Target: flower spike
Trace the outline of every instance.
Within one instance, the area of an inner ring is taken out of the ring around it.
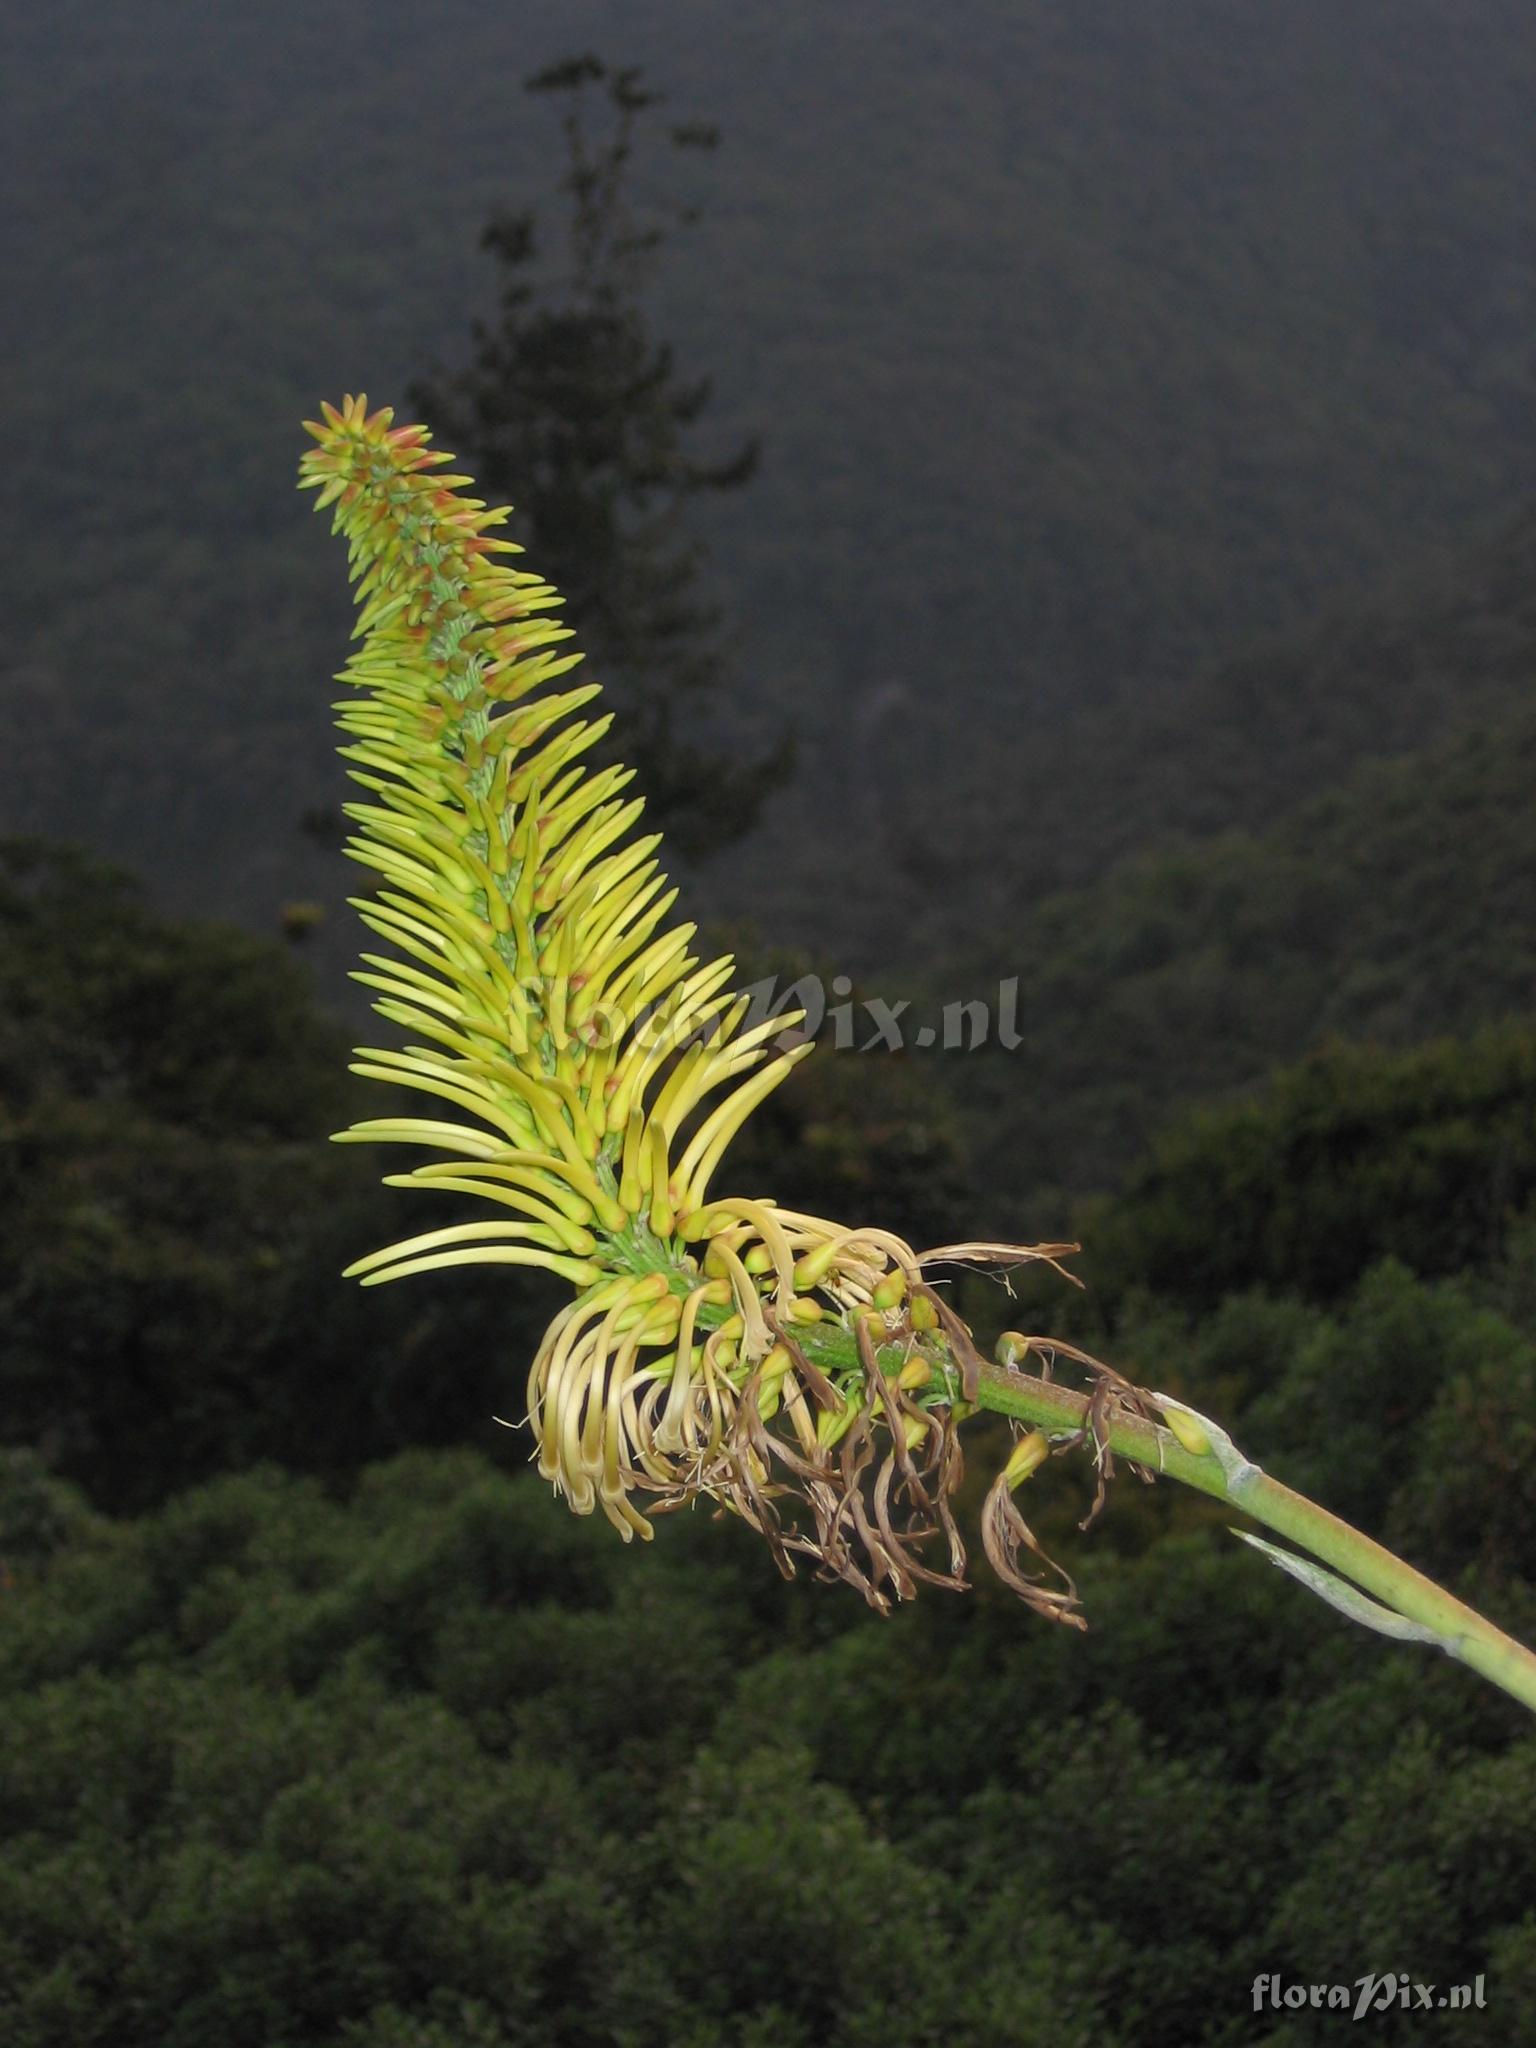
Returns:
[[[793,1040],[800,1012],[749,1023],[750,1001],[729,991],[729,957],[702,965],[688,950],[696,928],[669,922],[674,905],[625,768],[587,769],[583,758],[609,728],[594,684],[563,682],[580,661],[553,587],[506,559],[523,551],[495,533],[509,514],[471,496],[427,431],[352,396],[323,408],[299,477],[347,540],[359,611],[337,716],[350,775],[364,796],[347,806],[350,856],[373,873],[376,893],[354,904],[390,952],[362,955],[376,1011],[410,1042],[358,1051],[355,1073],[431,1097],[431,1115],[366,1119],[340,1140],[416,1145],[427,1160],[387,1182],[470,1199],[470,1215],[361,1257],[347,1271],[365,1286],[469,1262],[543,1267],[577,1289],[544,1336],[528,1375],[528,1408],[539,1469],[581,1514],[600,1508],[626,1540],[654,1532],[636,1497],[660,1511],[713,1497],[762,1531],[783,1571],[804,1554],[883,1610],[923,1582],[962,1586],[965,1554],[948,1502],[962,1470],[955,1425],[973,1398],[977,1364],[964,1323],[922,1282],[923,1258],[885,1231],[847,1228],[757,1199],[712,1194],[732,1138],[812,1047]],[[987,1540],[1007,1579],[1044,1612],[1070,1619],[1070,1596],[1041,1592],[1011,1567],[1020,1523],[1005,1489]],[[975,1260],[1010,1265],[1063,1247],[960,1247]],[[947,1545],[947,1569],[923,1563],[918,1547],[934,1536]]]

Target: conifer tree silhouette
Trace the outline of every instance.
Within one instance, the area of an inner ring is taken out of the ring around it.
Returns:
[[[711,397],[711,381],[680,375],[672,346],[654,337],[642,300],[666,236],[664,217],[684,227],[698,219],[697,206],[659,207],[642,219],[628,191],[638,122],[665,97],[643,85],[639,66],[613,70],[591,53],[563,61],[525,80],[528,93],[558,97],[568,162],[560,189],[571,201],[565,250],[548,249],[534,210],[499,213],[480,238],[499,266],[498,305],[494,322],[475,321],[469,366],[412,384],[410,403],[468,464],[489,496],[513,501],[512,533],[564,592],[569,616],[623,716],[625,751],[646,790],[651,818],[683,852],[696,859],[744,834],[793,763],[789,737],[753,760],[713,751],[694,736],[699,702],[727,673],[720,610],[702,595],[705,550],[686,528],[693,500],[742,487],[758,467],[759,443],[752,439],[714,462],[695,454],[690,442]],[[697,123],[669,126],[669,142],[679,152],[713,150],[719,130]],[[590,92],[599,89],[601,118],[594,123]]]

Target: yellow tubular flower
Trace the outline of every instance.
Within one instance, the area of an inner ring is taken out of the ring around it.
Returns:
[[[442,1192],[476,1204],[469,1216],[361,1257],[347,1271],[365,1286],[468,1262],[542,1267],[577,1290],[544,1335],[528,1375],[528,1411],[540,1473],[582,1514],[600,1507],[625,1540],[653,1533],[637,1494],[665,1509],[710,1496],[762,1531],[783,1571],[798,1553],[851,1582],[881,1611],[920,1581],[960,1586],[964,1555],[947,1503],[961,1472],[954,1426],[974,1359],[963,1323],[922,1283],[922,1260],[901,1239],[710,1191],[732,1137],[812,1047],[782,1044],[801,1013],[750,1022],[750,1000],[729,990],[733,960],[693,958],[694,925],[670,922],[674,904],[626,768],[586,769],[609,717],[583,717],[599,687],[561,681],[578,663],[554,588],[505,559],[522,551],[496,533],[509,514],[468,495],[427,432],[352,397],[314,423],[299,477],[347,540],[359,611],[337,711],[344,759],[364,798],[348,804],[349,854],[373,874],[376,894],[353,901],[389,951],[364,953],[356,978],[375,992],[374,1009],[409,1042],[357,1052],[357,1074],[432,1097],[433,1115],[392,1114],[358,1123],[339,1140],[414,1145],[428,1157],[387,1184]],[[1012,1509],[994,1511],[988,1549],[1010,1569],[1022,1525]],[[940,1530],[950,1543],[947,1573],[920,1563],[915,1546]],[[999,1264],[1034,1256],[1027,1247],[958,1247]]]

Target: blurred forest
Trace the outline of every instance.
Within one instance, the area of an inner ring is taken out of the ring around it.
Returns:
[[[1043,1475],[1037,1527],[1079,1577],[1092,1625],[1086,1640],[1028,1618],[990,1581],[875,1622],[843,1590],[780,1582],[756,1541],[699,1513],[667,1523],[643,1556],[549,1500],[505,1429],[551,1295],[474,1268],[367,1295],[335,1278],[360,1248],[404,1233],[408,1209],[354,1150],[324,1143],[360,1106],[302,959],[276,941],[165,917],[125,875],[57,844],[11,842],[0,865],[0,1324],[6,1331],[0,1493],[6,1768],[0,1775],[0,2036],[20,2048],[343,2042],[367,2048],[548,2044],[1309,2043],[1317,2033],[1247,2003],[1254,1976],[1350,1984],[1368,1967],[1490,1988],[1458,2039],[1536,2041],[1536,1743],[1519,1709],[1446,1663],[1360,1634],[1239,1550],[1207,1503],[1122,1482],[1101,1530],[1079,1539],[1083,1473]],[[1272,827],[1144,853],[1026,913],[1035,974],[1018,1052],[953,1059],[819,1052],[742,1140],[737,1184],[935,1241],[1072,1217],[1085,1237],[1088,1293],[960,1289],[979,1330],[1022,1319],[1090,1340],[1126,1370],[1222,1416],[1253,1457],[1382,1538],[1518,1634],[1536,1633],[1536,1045],[1530,711],[1355,771]],[[745,953],[743,971],[792,978],[810,957]],[[1383,2039],[1422,2039],[1422,2020],[1391,2012]],[[1431,656],[1406,615],[1404,672]],[[977,1474],[1003,1450],[979,1428]]]
[[[724,804],[685,900],[752,980],[841,973],[920,1020],[1018,978],[1016,1048],[815,1054],[732,1149],[734,1184],[914,1240],[1081,1235],[1086,1289],[952,1282],[976,1330],[1053,1329],[1223,1420],[1248,1452],[1530,1641],[1536,1638],[1536,334],[1534,17],[1490,0],[1451,22],[1410,4],[1260,9],[976,6],[959,38],[927,11],[785,8],[721,52],[721,13],[673,0],[638,21],[596,0],[496,17],[332,0],[235,13],[70,3],[7,29],[29,89],[8,132],[11,392],[0,940],[0,2043],[17,2048],[1309,2048],[1317,2017],[1251,2008],[1254,1977],[1353,1985],[1367,1970],[1487,1987],[1483,2011],[1373,2015],[1378,2040],[1536,2043],[1536,1736],[1518,1706],[1444,1659],[1354,1630],[1238,1544],[1210,1502],[1123,1475],[1086,1538],[1090,1474],[1061,1460],[1039,1476],[1033,1523],[1083,1591],[1086,1638],[1025,1615],[989,1576],[876,1621],[845,1588],[783,1582],[746,1530],[695,1510],[637,1552],[548,1497],[518,1429],[528,1358],[561,1290],[477,1267],[362,1292],[338,1272],[416,1220],[380,1159],[326,1140],[381,1100],[348,1076],[338,980],[359,939],[326,823],[342,788],[324,708],[350,625],[335,549],[292,500],[297,418],[343,388],[428,391],[496,299],[479,236],[510,204],[552,221],[562,158],[554,117],[520,82],[582,42],[635,54],[677,118],[719,121],[697,221],[658,248],[648,341],[711,384],[701,464],[762,438],[761,469],[675,528],[688,592],[722,621],[690,728],[705,760],[796,760],[749,833]],[[979,1419],[962,1508],[973,1512],[1007,1437]],[[637,191],[678,196],[636,147]]]
[[[997,856],[1030,892],[1095,871],[1125,836],[1202,822],[1193,793],[1232,783],[1221,721],[1192,733],[1177,699],[1204,674],[1399,577],[1422,578],[1521,511],[1536,454],[1535,17],[1507,0],[1471,0],[1454,23],[1411,0],[1291,0],[1279,29],[1262,9],[1180,0],[1152,9],[976,0],[957,36],[914,0],[831,11],[797,0],[757,17],[685,1],[531,0],[509,12],[375,0],[269,0],[260,11],[69,0],[6,25],[15,104],[0,139],[6,177],[7,623],[0,687],[21,710],[0,760],[0,811],[13,831],[70,835],[146,874],[167,906],[272,926],[284,900],[340,898],[341,864],[291,829],[336,788],[315,693],[348,629],[345,598],[291,491],[295,424],[324,394],[363,387],[382,403],[465,356],[473,317],[495,322],[498,273],[480,243],[488,220],[531,208],[548,229],[565,158],[556,108],[521,91],[523,77],[588,45],[667,91],[662,120],[717,124],[719,150],[676,161],[648,122],[632,164],[638,199],[702,209],[660,255],[648,304],[685,377],[714,380],[700,462],[762,443],[753,481],[709,505],[709,584],[734,638],[731,682],[698,739],[756,756],[793,728],[798,772],[750,835],[700,877],[701,901],[865,975],[994,928]],[[1456,714],[1441,703],[1377,735],[1362,705],[1365,751],[1394,749]],[[564,236],[547,234],[538,275],[560,284]],[[1069,873],[1055,843],[1081,817]]]
[[[1309,2043],[1316,2032],[1248,2005],[1254,1976],[1344,1983],[1379,1965],[1444,1985],[1486,1976],[1487,2010],[1455,2015],[1458,2039],[1536,2040],[1536,1742],[1520,1709],[1445,1660],[1366,1637],[1238,1548],[1210,1503],[1122,1480],[1095,1535],[1078,1538],[1087,1474],[1043,1474],[1036,1526],[1078,1576],[1092,1624],[1086,1639],[1028,1617],[990,1581],[874,1621],[845,1590],[779,1581],[758,1541],[699,1512],[667,1522],[641,1555],[550,1499],[492,1414],[518,1414],[529,1346],[553,1303],[516,1283],[454,1272],[378,1297],[335,1279],[345,1258],[405,1226],[369,1162],[323,1141],[354,1109],[335,1034],[277,943],[161,919],[131,885],[78,856],[13,845],[0,889],[4,1390],[0,1491],[5,1769],[0,1774],[0,2037],[16,2048],[261,2048],[326,2040],[377,2048],[600,2044]],[[1400,1053],[1338,1044],[1224,1108],[1191,1112],[1092,1211],[1090,1298],[1044,1304],[1062,1330],[1084,1327],[1128,1371],[1224,1417],[1251,1455],[1383,1538],[1518,1634],[1536,1633],[1536,1024],[1525,1014]],[[963,1139],[914,1065],[821,1053],[754,1131],[739,1184],[943,1236],[976,1200]],[[979,1428],[965,1508],[1004,1445]],[[1423,2039],[1418,2015],[1380,2015],[1382,2039]],[[980,1327],[1021,1305],[970,1302]]]

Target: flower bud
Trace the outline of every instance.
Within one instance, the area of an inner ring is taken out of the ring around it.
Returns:
[[[760,1378],[765,1385],[782,1379],[792,1365],[792,1356],[787,1347],[778,1343],[764,1356],[759,1368]]]
[[[1211,1454],[1211,1442],[1205,1430],[1191,1413],[1176,1404],[1165,1401],[1162,1405],[1163,1420],[1169,1430],[1185,1450],[1195,1456],[1206,1456]]]
[[[797,1291],[804,1292],[819,1284],[825,1277],[834,1263],[839,1248],[835,1241],[828,1240],[804,1255],[795,1264],[793,1271],[794,1286]]]
[[[1003,1479],[1009,1490],[1014,1490],[1034,1473],[1050,1456],[1050,1445],[1044,1433],[1037,1429],[1019,1438],[1003,1470]]]
[[[837,1443],[852,1425],[862,1408],[862,1398],[858,1393],[847,1396],[841,1409],[824,1410],[818,1415],[816,1427],[817,1444],[820,1448],[830,1449]]]

